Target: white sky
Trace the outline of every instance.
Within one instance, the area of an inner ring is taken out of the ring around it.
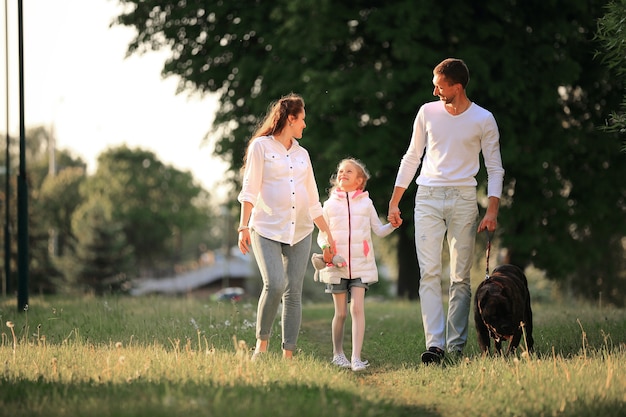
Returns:
[[[213,97],[190,96],[186,91],[176,96],[177,78],[163,79],[160,73],[167,53],[150,53],[125,59],[127,46],[134,34],[132,29],[119,26],[108,27],[120,8],[116,0],[23,0],[25,113],[25,128],[42,125],[54,128],[58,148],[69,150],[86,161],[90,172],[95,170],[96,158],[106,148],[123,144],[153,151],[161,161],[182,170],[191,171],[195,178],[210,191],[223,176],[225,164],[212,158],[212,144],[202,144],[204,136],[211,128],[216,101]],[[16,138],[19,134],[17,1],[6,0],[0,7],[0,65],[0,132],[6,132],[6,100],[5,5],[8,1],[9,79],[9,132]],[[1,140],[0,149],[5,149]]]

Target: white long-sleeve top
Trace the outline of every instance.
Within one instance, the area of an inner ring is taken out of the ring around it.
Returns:
[[[324,217],[328,225],[336,244],[337,254],[342,256],[347,262],[347,268],[328,267],[321,270],[319,276],[321,282],[336,284],[340,283],[341,278],[351,279],[359,278],[365,283],[374,283],[378,281],[378,273],[372,239],[372,232],[381,237],[387,236],[395,230],[391,223],[383,224],[379,217],[367,191],[358,190],[350,192],[335,190],[323,206]],[[320,248],[327,243],[327,236],[321,231],[317,238]]]
[[[262,236],[272,240],[291,245],[296,244],[313,231],[314,225],[313,220],[323,214],[312,166],[308,152],[294,138],[291,148],[287,149],[270,135],[253,139],[248,148],[247,160],[243,178],[243,185],[238,197],[239,203],[250,202],[253,206],[249,226]]]
[[[477,186],[475,177],[480,167],[479,154],[482,152],[488,178],[488,196],[501,197],[504,175],[501,158],[498,127],[492,113],[472,102],[467,110],[459,115],[448,114],[442,101],[434,101],[421,106],[414,121],[410,144],[401,161],[395,185],[407,189],[421,163],[422,167],[416,181],[417,185],[434,186]]]

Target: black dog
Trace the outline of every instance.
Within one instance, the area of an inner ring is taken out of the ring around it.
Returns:
[[[490,337],[494,339],[496,352],[502,354],[502,340],[508,340],[507,354],[512,352],[518,347],[524,331],[526,338],[526,345],[529,351],[533,350],[534,341],[532,335],[532,314],[527,279],[522,270],[516,266],[507,264],[495,268],[490,277],[481,282],[476,291],[474,306],[474,317],[478,338],[479,345],[483,353],[489,353],[490,343]]]

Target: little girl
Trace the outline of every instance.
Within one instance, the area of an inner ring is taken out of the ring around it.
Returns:
[[[372,242],[372,231],[381,237],[389,235],[395,228],[389,223],[383,225],[365,187],[370,176],[365,167],[360,161],[348,157],[339,163],[336,174],[331,178],[331,187],[328,200],[324,203],[323,210],[324,216],[336,244],[336,254],[342,256],[348,264],[343,268],[326,268],[320,272],[320,281],[326,283],[326,292],[332,294],[335,308],[335,313],[332,322],[333,364],[357,371],[365,370],[369,363],[361,359],[361,351],[363,343],[365,327],[364,298],[369,285],[378,281],[378,274]],[[344,326],[347,315],[347,305],[351,303],[350,313],[352,320],[352,349],[351,362],[345,355],[343,349]],[[325,234],[320,231],[317,241],[327,259],[330,252]]]

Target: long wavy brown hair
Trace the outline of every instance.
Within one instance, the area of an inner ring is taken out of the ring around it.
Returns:
[[[259,124],[248,142],[243,159],[242,171],[245,169],[249,147],[251,142],[256,138],[261,136],[276,135],[280,134],[286,126],[289,116],[297,117],[304,109],[305,104],[303,99],[299,94],[291,93],[268,105],[266,116]]]

